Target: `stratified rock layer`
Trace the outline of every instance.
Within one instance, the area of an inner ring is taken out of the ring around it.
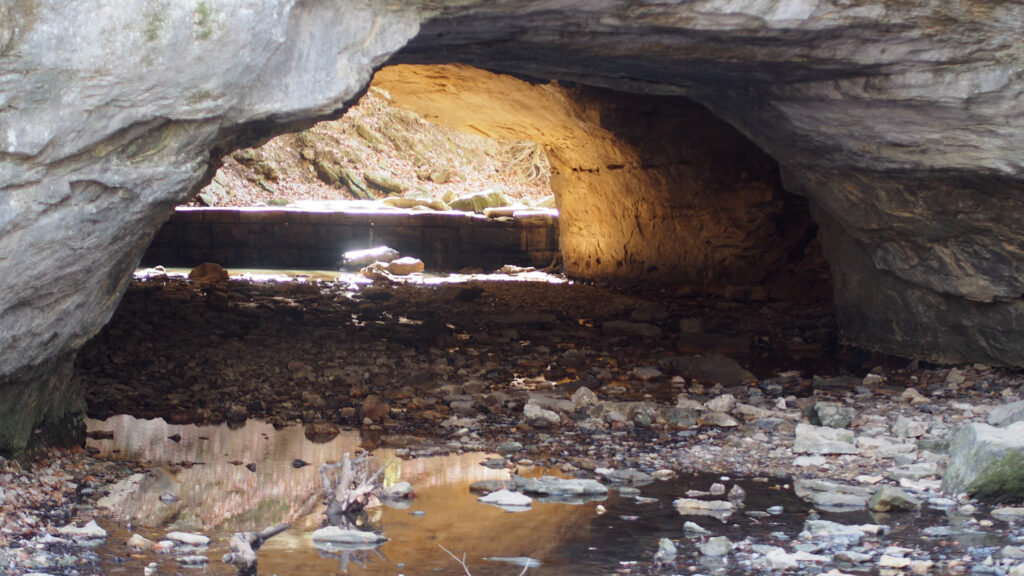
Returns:
[[[55,387],[37,384],[61,374],[59,366],[108,319],[125,286],[125,279],[170,208],[198,188],[224,151],[337,112],[368,83],[371,71],[400,49],[403,62],[460,62],[541,78],[554,78],[634,92],[689,96],[728,121],[779,162],[787,190],[809,196],[820,218],[835,281],[837,308],[847,338],[868,347],[940,361],[974,360],[1024,366],[1024,275],[1019,273],[1023,251],[1024,99],[1020,74],[1024,5],[1010,2],[870,1],[863,2],[702,0],[693,2],[486,0],[375,3],[352,0],[213,0],[173,3],[102,1],[17,0],[0,5],[0,404],[17,420],[6,425],[0,449],[18,448],[41,413],[66,413],[65,408],[38,409],[69,396],[38,396]]]

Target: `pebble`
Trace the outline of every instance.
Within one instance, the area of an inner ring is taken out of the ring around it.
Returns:
[[[502,507],[529,507],[532,502],[532,498],[522,493],[510,491],[505,488],[477,498],[480,503],[491,504]]]

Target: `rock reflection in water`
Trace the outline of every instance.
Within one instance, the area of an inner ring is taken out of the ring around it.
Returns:
[[[236,430],[223,426],[170,425],[162,420],[142,420],[120,415],[105,421],[88,420],[89,429],[113,431],[113,439],[88,440],[100,457],[136,460],[149,464],[149,473],[136,475],[111,490],[100,504],[110,509],[113,518],[149,529],[145,535],[158,538],[161,530],[202,531],[214,540],[206,554],[212,559],[206,574],[233,574],[233,569],[219,562],[231,532],[256,530],[281,522],[293,522],[293,528],[268,541],[259,552],[261,574],[332,573],[355,570],[367,574],[395,574],[398,566],[405,565],[405,573],[454,572],[458,566],[439,548],[439,544],[466,554],[476,576],[510,574],[510,566],[483,561],[483,557],[552,557],[561,542],[579,538],[589,530],[594,506],[536,503],[530,513],[514,515],[478,502],[467,486],[476,481],[507,478],[509,473],[479,465],[488,455],[476,453],[403,460],[394,457],[394,450],[383,449],[373,452],[377,463],[389,465],[383,477],[389,482],[410,481],[418,496],[407,509],[384,507],[370,517],[390,540],[376,550],[350,554],[325,554],[314,547],[310,534],[324,521],[319,465],[339,460],[343,453],[357,451],[360,441],[358,432],[345,432],[327,443],[315,444],[305,438],[301,425],[277,430],[265,423],[251,420]],[[116,526],[107,551],[98,550],[102,557],[112,559],[116,554],[116,540],[132,535]],[[167,492],[181,499],[167,504],[159,497]],[[311,464],[296,470],[291,464],[297,458]],[[168,437],[179,435],[177,443]]]

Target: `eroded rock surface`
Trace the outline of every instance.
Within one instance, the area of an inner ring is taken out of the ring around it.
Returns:
[[[464,62],[503,71],[646,93],[686,95],[710,108],[778,161],[788,191],[808,195],[818,212],[836,280],[837,309],[847,338],[871,348],[935,360],[1024,365],[1021,257],[1024,120],[1019,46],[1024,6],[1014,3],[766,1],[760,2],[517,1],[494,3],[481,0],[388,4],[352,0],[280,2],[221,0],[136,6],[121,2],[8,2],[0,8],[0,398],[6,425],[0,450],[19,446],[43,412],[65,413],[68,406],[41,412],[37,381],[52,377],[80,345],[108,320],[142,251],[172,206],[198,187],[224,151],[338,111],[369,81],[371,71],[411,39],[400,55],[405,62]],[[642,250],[643,242],[621,251]]]

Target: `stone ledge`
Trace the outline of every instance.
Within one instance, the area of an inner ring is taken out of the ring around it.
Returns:
[[[467,267],[498,268],[506,264],[526,266],[547,266],[559,251],[558,215],[553,211],[517,211],[512,219],[496,220],[467,212],[428,212],[397,210],[364,210],[330,211],[289,208],[189,208],[179,207],[158,233],[141,261],[145,266],[157,265],[191,267],[205,261],[213,261],[228,267],[290,267],[335,268],[343,251],[385,244],[424,261],[429,270],[455,270]]]

